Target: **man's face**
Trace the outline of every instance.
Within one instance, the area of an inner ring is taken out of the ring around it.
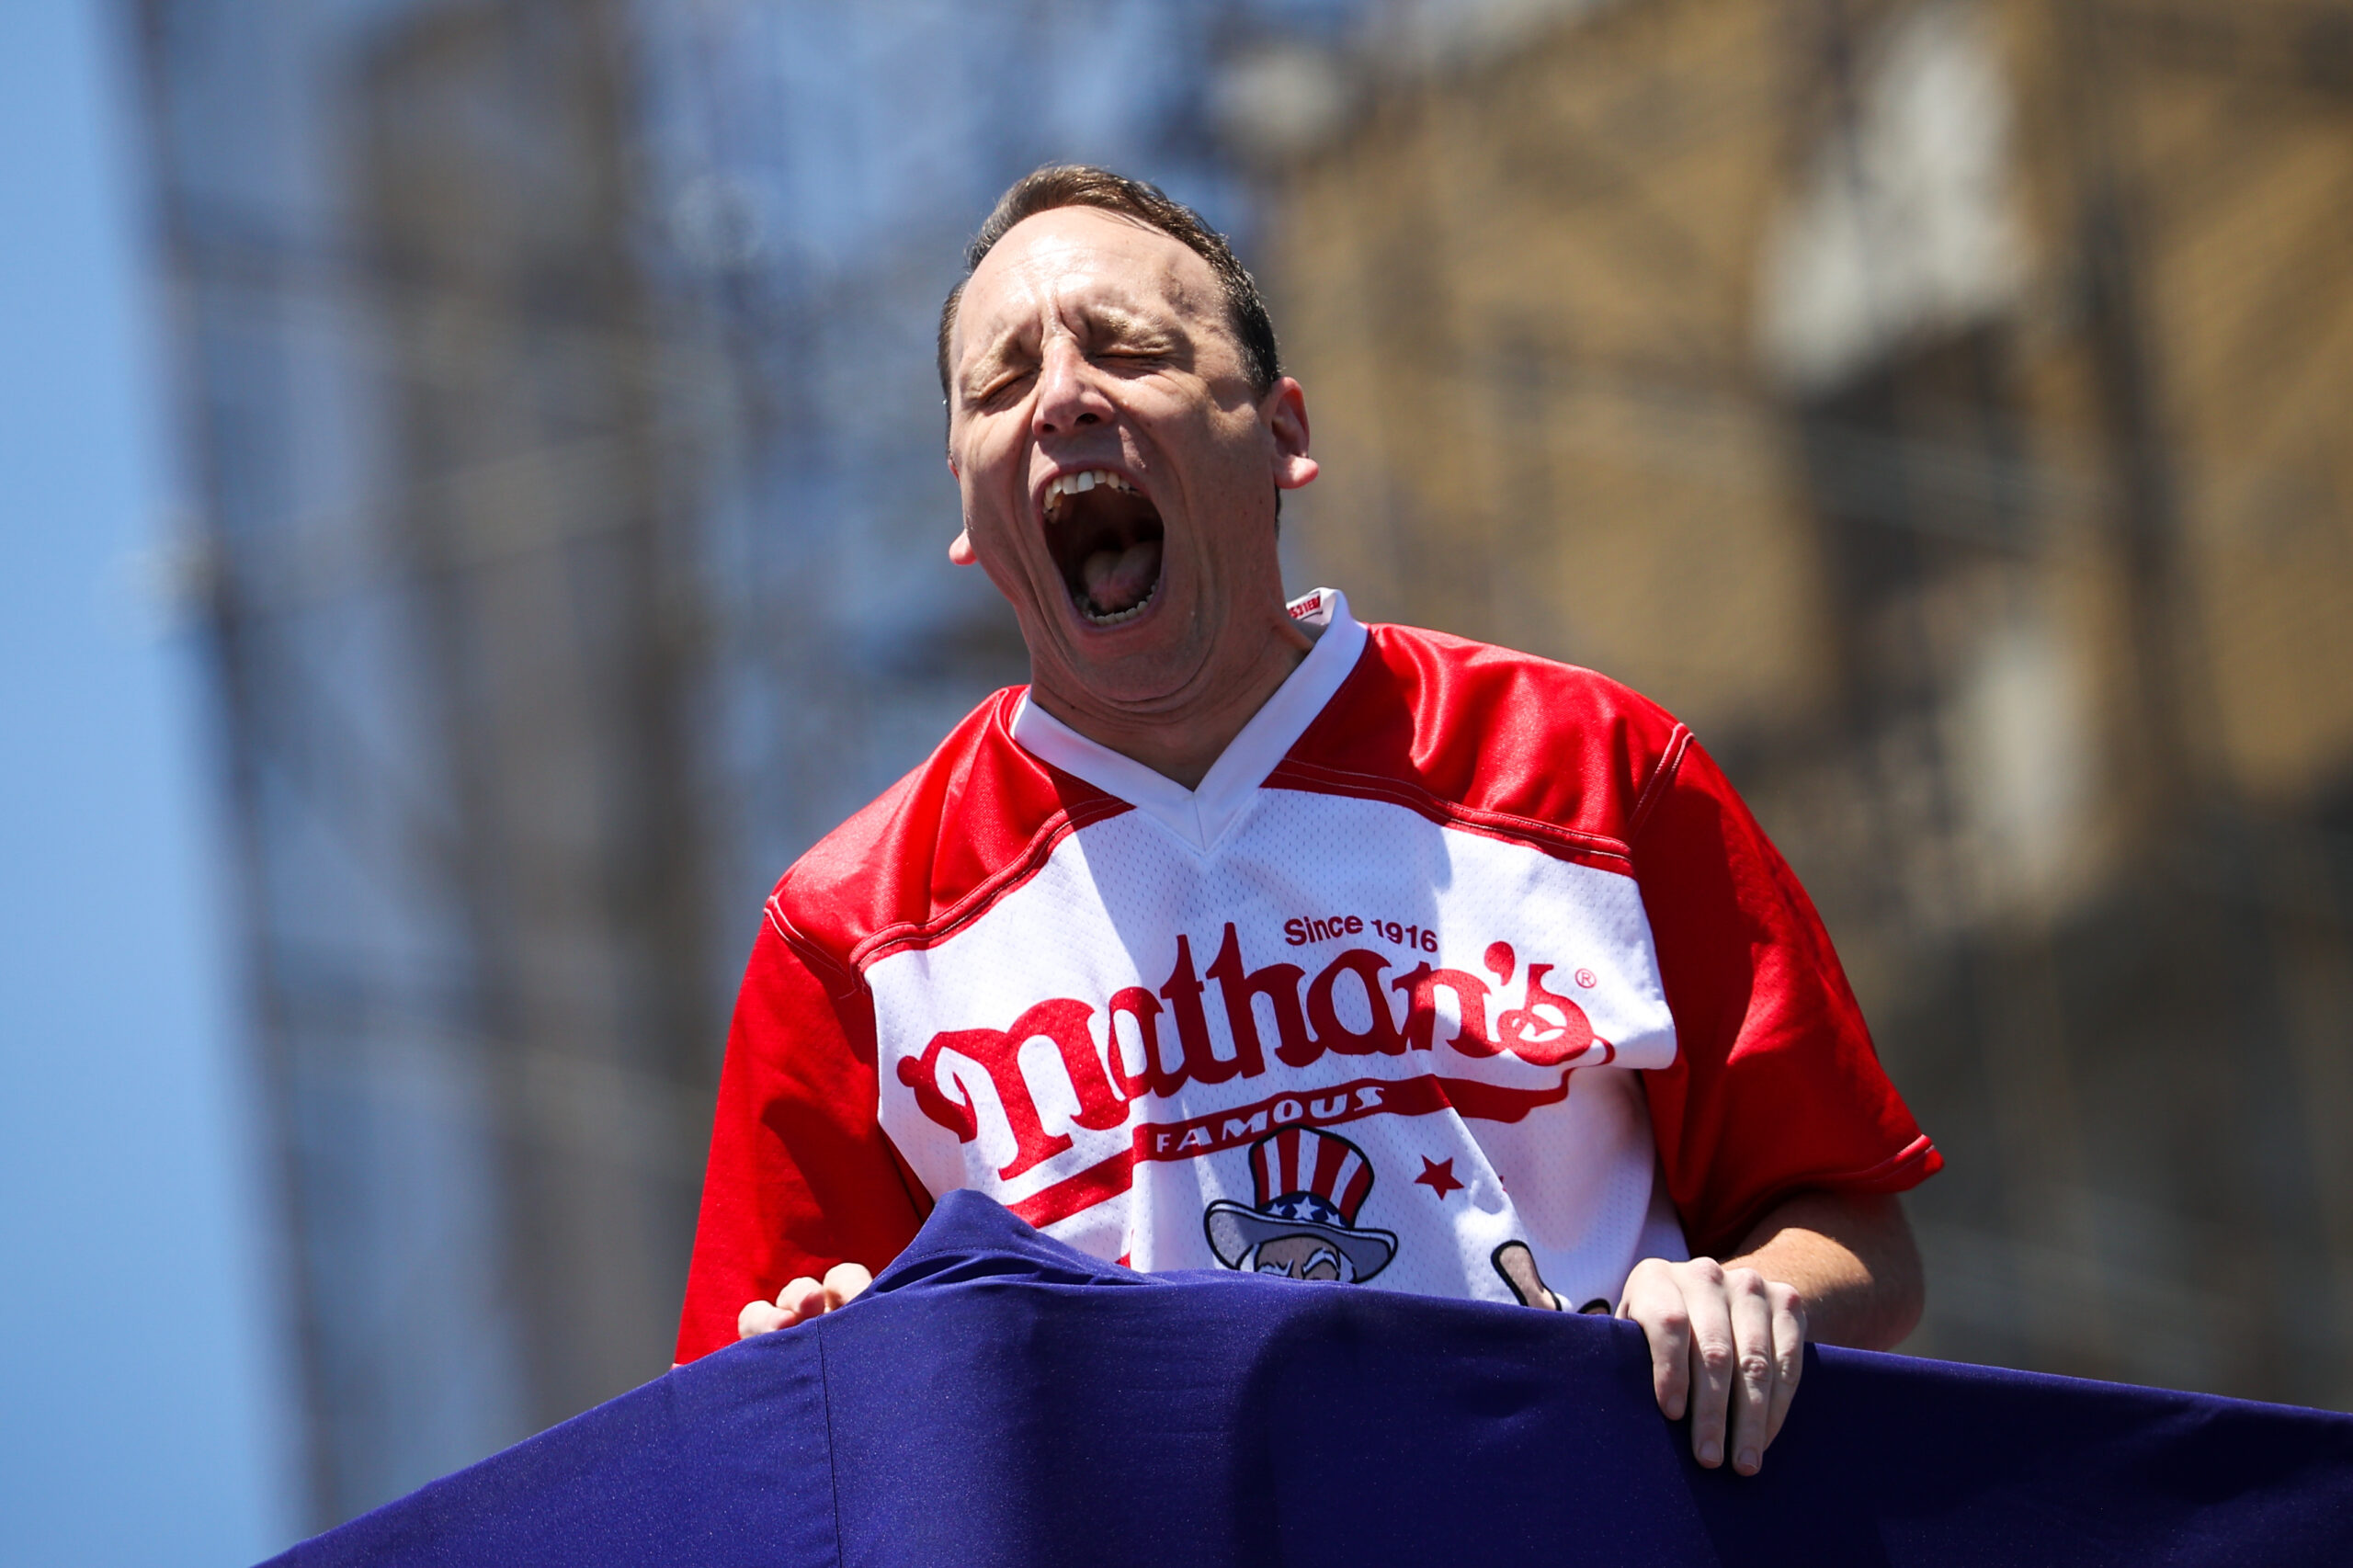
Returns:
[[[1295,1278],[1335,1282],[1346,1277],[1341,1256],[1329,1242],[1311,1233],[1272,1239],[1258,1245],[1254,1261],[1255,1273],[1274,1274]]]
[[[1282,590],[1275,547],[1275,490],[1312,479],[1303,406],[1295,381],[1255,397],[1217,277],[1201,258],[1167,234],[1097,209],[1071,208],[1044,212],[1017,224],[986,256],[964,289],[950,341],[949,458],[961,487],[965,530],[952,555],[980,562],[1017,611],[1039,685],[1134,711],[1173,711],[1213,687],[1247,638],[1249,619],[1280,612]]]

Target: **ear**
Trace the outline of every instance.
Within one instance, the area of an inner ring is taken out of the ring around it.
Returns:
[[[973,565],[977,559],[967,530],[961,529],[951,543],[948,553],[952,563],[961,566]],[[951,450],[944,454],[947,466],[952,477],[961,483],[961,473],[954,454]]]
[[[1312,482],[1321,471],[1317,462],[1309,456],[1310,427],[1302,387],[1293,378],[1279,378],[1261,403],[1261,414],[1274,440],[1273,479],[1279,489],[1297,489]]]

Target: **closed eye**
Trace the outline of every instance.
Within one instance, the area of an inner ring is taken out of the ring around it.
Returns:
[[[1013,398],[1034,379],[1034,371],[1026,369],[1006,375],[990,383],[972,399],[974,405],[983,407],[1000,406]]]
[[[1176,356],[1166,346],[1155,343],[1108,345],[1092,350],[1088,356],[1093,362],[1106,366],[1116,373],[1131,373],[1167,366],[1175,361]]]

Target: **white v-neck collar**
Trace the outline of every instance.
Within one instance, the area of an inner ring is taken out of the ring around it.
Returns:
[[[1367,631],[1350,616],[1344,594],[1320,587],[1290,606],[1294,619],[1325,628],[1306,656],[1222,753],[1195,790],[1189,790],[1134,760],[1089,739],[1041,710],[1024,691],[1009,724],[1012,738],[1034,756],[1126,801],[1168,827],[1197,850],[1207,851],[1247,806],[1258,787],[1299,739],[1353,670],[1367,642]]]

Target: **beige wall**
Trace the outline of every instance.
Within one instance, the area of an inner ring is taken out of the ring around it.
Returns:
[[[1487,62],[1376,85],[1347,132],[1275,176],[1277,225],[1264,252],[1290,359],[1308,388],[1325,477],[1302,505],[1301,536],[1316,564],[1377,615],[1420,620],[1594,665],[1662,699],[1707,733],[1745,735],[1800,722],[1830,699],[1822,562],[1787,403],[1757,355],[1759,295],[1775,222],[1796,200],[1811,149],[1847,104],[1826,58],[1821,10],[1753,0],[1655,0],[1557,25]],[[2081,669],[2106,749],[2134,757],[2135,653],[2120,597],[2118,452],[2076,301],[2087,184],[2109,171],[2132,206],[2141,345],[2179,539],[2174,580],[2185,725],[2228,782],[2268,799],[2296,799],[2353,769],[2353,108],[2344,91],[2295,79],[2293,54],[2259,59],[2265,7],[2202,6],[2253,40],[2232,51],[2120,25],[2086,38],[2026,2],[1976,8],[2009,73],[2027,278],[2002,322],[2034,485],[2035,590]],[[2075,86],[2084,56],[2106,60],[2096,110]],[[1868,54],[1880,6],[1847,8],[1857,49]]]
[[[1305,561],[1373,618],[1415,621],[1592,665],[1665,702],[1720,753],[1821,905],[1894,1077],[1953,1164],[1915,1203],[1933,1281],[1919,1351],[2353,1407],[2353,877],[2342,815],[2353,807],[2353,6],[2259,2],[1793,5],[1782,0],[1628,0],[1556,18],[1503,48],[1437,67],[1373,57],[1344,67],[1353,109],[1319,147],[1267,170],[1274,225],[1257,247],[1326,471],[1291,516]]]
[[[1386,97],[1343,145],[1288,176],[1269,263],[1289,354],[1307,388],[1326,475],[1307,503],[1306,540],[1318,563],[1378,615],[1425,621],[1598,667],[1666,700],[1711,730],[1784,722],[1819,699],[1824,677],[1807,521],[1795,506],[1786,440],[1747,364],[1752,258],[1776,195],[1788,133],[1785,70],[1768,6],[1623,7],[1538,40],[1516,60]]]

